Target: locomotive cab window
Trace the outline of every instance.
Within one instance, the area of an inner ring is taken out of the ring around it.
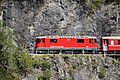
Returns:
[[[42,39],[42,42],[45,43],[45,39]]]
[[[118,40],[118,45],[120,45],[120,40]]]
[[[91,39],[90,38],[89,43],[93,43],[93,39]]]
[[[57,39],[50,39],[50,42],[53,43],[57,43]]]
[[[41,41],[38,37],[36,40],[36,43],[40,43]]]
[[[84,43],[84,39],[77,39],[77,43]]]

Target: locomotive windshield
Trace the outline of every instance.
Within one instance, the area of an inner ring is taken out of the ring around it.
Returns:
[[[93,43],[93,39],[91,39],[90,38],[89,43]]]
[[[40,43],[41,41],[38,37],[36,40],[36,43]]]

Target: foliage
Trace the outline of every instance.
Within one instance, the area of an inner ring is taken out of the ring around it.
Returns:
[[[52,74],[51,74],[50,70],[44,70],[42,76],[41,74],[38,78],[38,80],[50,80]]]
[[[16,76],[15,72],[16,73],[23,75],[24,75],[28,72],[33,69],[34,62],[33,58],[29,55],[28,55],[26,50],[23,50],[23,49],[19,47],[14,45],[12,37],[13,30],[8,27],[5,27],[3,30],[1,27],[3,26],[0,26],[0,76],[0,80],[8,80],[6,79],[11,80],[19,80]]]
[[[105,0],[105,4],[111,4],[109,3],[119,4],[120,2],[119,0]]]
[[[36,58],[37,59],[33,58],[34,62],[33,61],[34,65],[33,63],[33,68],[35,68],[39,69],[41,66],[41,65],[40,61]]]
[[[120,65],[120,60],[114,59],[113,58],[113,63],[117,65]]]
[[[17,72],[18,70],[18,72],[23,74],[24,73],[25,74],[31,70],[33,69],[34,61],[30,55],[28,55],[26,51],[22,51],[19,47],[18,50],[20,52],[16,52],[18,53],[13,55],[14,57],[14,61],[18,69]]]
[[[51,64],[49,62],[45,61],[43,61],[42,64],[42,70],[44,70],[49,69]]]
[[[86,7],[87,9],[88,7],[88,12],[89,10],[88,15],[90,15],[94,14],[94,11],[100,9],[102,9],[100,8],[107,4],[112,4],[112,3],[116,5],[116,4],[120,4],[120,1],[118,0],[83,0],[79,1],[80,5],[82,2]],[[72,0],[75,1],[77,0]]]
[[[87,0],[86,2],[86,6],[91,10],[95,10],[93,9],[97,10],[95,9],[100,9],[104,2],[104,0]]]
[[[98,74],[99,78],[104,78],[106,76],[107,70],[108,69],[105,68],[101,69],[101,70]]]
[[[51,63],[49,62],[51,62],[48,58],[51,56],[49,55],[44,55],[42,56],[37,56],[34,58],[35,60],[34,68],[39,68],[40,67],[42,71],[42,73],[36,75],[36,76],[38,79],[39,80],[50,80],[52,73],[51,75],[50,69]]]

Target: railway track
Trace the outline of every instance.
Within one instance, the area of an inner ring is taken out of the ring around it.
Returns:
[[[37,56],[50,55],[75,55],[88,56],[105,56],[116,57],[120,57],[120,54],[100,54],[98,53],[99,54],[95,53],[97,54],[90,53],[92,54],[88,53],[90,54],[81,54],[83,53],[77,54],[61,54],[63,53],[57,54],[47,54],[49,53],[45,54],[38,54],[33,52],[29,52],[30,55]]]

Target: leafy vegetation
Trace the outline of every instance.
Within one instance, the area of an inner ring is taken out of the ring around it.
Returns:
[[[107,72],[107,70],[108,69],[104,68],[98,73],[99,78],[101,78],[101,79],[105,77]]]
[[[104,5],[113,3],[114,4],[119,4],[120,2],[119,0],[71,0],[74,1],[80,4],[84,5],[90,10],[94,10],[99,9]]]
[[[19,47],[14,45],[14,40],[13,42],[12,36],[13,30],[8,27],[2,28],[2,26],[0,26],[0,80],[18,80],[18,78],[15,73],[19,73],[17,74],[21,75],[19,74],[23,75],[23,72],[26,76],[26,73],[33,69],[34,62],[33,58],[29,55],[28,55],[26,50],[23,50],[23,49]]]
[[[34,67],[34,68],[38,68],[37,69],[41,68],[42,71],[40,71],[42,72],[34,75],[38,80],[50,80],[50,79],[52,75],[50,69],[51,64],[50,61],[51,63],[50,58],[51,55],[44,55],[40,56],[35,56],[34,60],[35,58]]]
[[[120,60],[118,59],[113,59],[113,63],[117,65],[120,65]]]
[[[0,42],[0,80],[17,80],[21,79],[19,78],[20,74],[22,76],[26,76],[28,72],[29,72],[34,69],[37,68],[41,67],[43,72],[44,73],[39,75],[41,76],[37,79],[44,80],[50,80],[51,74],[50,70],[49,72],[50,67],[50,63],[44,60],[36,59],[31,56],[26,53],[28,53],[26,49],[25,51],[23,48],[16,46],[15,45],[13,40],[12,37],[13,30],[11,28],[7,27],[6,26],[3,30],[1,25],[0,28],[0,37],[1,35]],[[47,57],[45,56],[43,56],[43,59],[47,59]]]
[[[41,60],[32,58],[31,56],[27,54],[28,52],[22,48],[17,46],[16,47],[12,38],[13,31],[12,29],[8,27],[2,28],[1,22],[0,24],[0,80],[19,80],[19,76],[16,74],[23,75],[27,75],[27,73],[35,68],[40,68],[40,66],[43,72],[38,78],[38,80],[50,80],[51,76],[50,67],[51,66],[50,62],[46,61],[49,57],[48,56],[44,56],[44,58],[45,60]],[[83,1],[86,6],[89,10],[90,13],[94,13],[93,11],[97,9],[99,9],[105,4],[111,4],[109,3],[119,4],[119,0],[80,0]],[[107,69],[105,68],[106,69],[102,69],[98,74],[98,75],[100,78],[104,78],[106,75]],[[65,55],[60,55],[67,61],[68,61],[68,57]],[[92,67],[96,66],[94,63],[90,63],[88,66],[88,67]],[[81,59],[79,62],[80,66],[81,64],[82,66],[83,62]],[[114,61],[115,64],[120,64],[120,62],[119,62],[115,60]],[[73,65],[73,69],[76,69],[78,65]],[[78,60],[79,59],[79,55],[75,55],[75,56]],[[78,0],[74,0],[72,1],[76,1],[80,2]],[[76,20],[73,20],[73,22],[76,22]],[[73,57],[74,55],[69,55]],[[0,11],[0,15],[2,14]],[[87,55],[86,59],[88,57]],[[107,16],[107,13],[106,14]]]
[[[50,80],[52,74],[51,74],[50,70],[45,70],[44,69],[43,74],[41,74],[38,78],[38,80]]]

